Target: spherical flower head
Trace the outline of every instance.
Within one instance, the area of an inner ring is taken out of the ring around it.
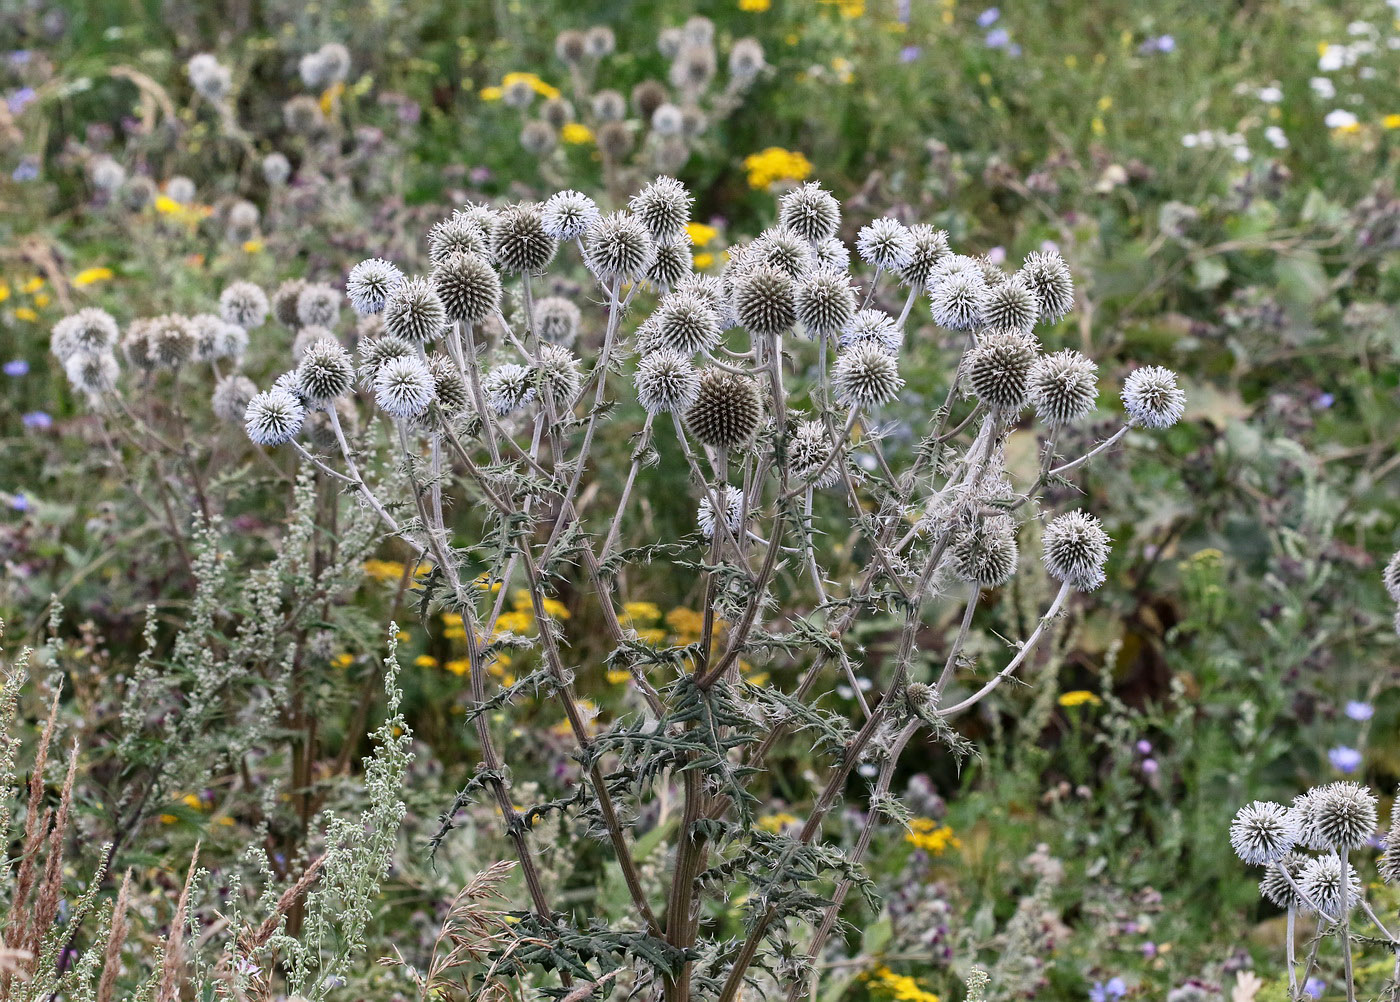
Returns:
[[[1306,911],[1308,907],[1295,887],[1301,877],[1303,868],[1311,857],[1295,852],[1289,852],[1281,859],[1269,866],[1259,884],[1260,893],[1264,898],[1280,908]]]
[[[694,404],[700,389],[700,375],[691,363],[689,356],[680,352],[663,348],[644,355],[638,363],[634,379],[639,404],[650,414],[684,412]]]
[[[690,356],[713,347],[720,341],[721,329],[717,315],[707,300],[700,296],[684,293],[674,292],[664,296],[652,318],[653,347],[674,351]]]
[[[685,185],[672,177],[660,176],[643,188],[629,200],[629,208],[635,217],[640,220],[657,242],[664,242],[680,235],[685,225],[689,221],[692,197]]]
[[[807,182],[784,193],[779,200],[779,224],[810,243],[815,244],[834,235],[840,223],[840,202],[816,182]]]
[[[299,363],[304,357],[308,349],[318,341],[326,340],[338,343],[336,336],[330,329],[319,326],[309,326],[301,329],[297,334],[293,342],[291,353],[294,361]],[[294,385],[296,392],[300,393],[300,387]]]
[[[546,100],[541,106],[540,113],[543,120],[556,130],[561,129],[569,123],[575,121],[573,106],[566,100],[561,97],[554,97]]]
[[[503,272],[514,274],[535,274],[546,268],[557,252],[558,241],[545,231],[541,206],[534,203],[520,203],[508,207],[498,215],[492,239],[492,256]]]
[[[250,440],[261,446],[278,446],[291,440],[301,431],[305,418],[305,411],[297,397],[287,390],[275,388],[253,396],[247,405],[244,416],[245,430]]]
[[[1132,423],[1148,428],[1161,429],[1170,427],[1179,421],[1185,410],[1185,392],[1178,388],[1176,373],[1161,366],[1145,366],[1134,371],[1125,380],[1122,392],[1122,399]]]
[[[128,179],[121,189],[120,195],[122,203],[126,208],[134,212],[143,209],[153,201],[157,193],[156,185],[149,177],[142,175],[137,175]]]
[[[892,217],[882,217],[861,228],[858,234],[856,245],[858,253],[865,262],[876,269],[898,271],[910,264],[914,251],[914,239],[908,228]]]
[[[1043,563],[1052,577],[1080,591],[1094,591],[1105,581],[1104,569],[1110,551],[1110,540],[1097,518],[1081,510],[1075,510],[1058,516],[1046,526],[1043,536]]]
[[[981,307],[987,290],[985,281],[978,270],[963,269],[936,276],[929,296],[933,319],[939,325],[954,331],[971,331],[981,324]]]
[[[237,364],[241,363],[249,345],[249,339],[246,329],[236,324],[224,322],[221,326],[218,338],[217,351],[217,357],[231,359]]]
[[[592,108],[594,116],[602,123],[617,123],[626,117],[626,99],[616,90],[606,89],[595,94],[592,99]]]
[[[757,386],[752,379],[720,369],[712,368],[700,372],[698,391],[694,401],[687,409],[684,416],[686,425],[700,442],[718,449],[735,450],[746,446],[754,436],[762,417],[762,406]]]
[[[1383,581],[1385,589],[1394,602],[1400,603],[1400,551],[1397,551],[1386,565],[1383,572]]]
[[[753,81],[765,67],[765,59],[761,44],[755,38],[745,37],[735,41],[730,49],[728,64],[730,74],[739,85],[745,86]]]
[[[575,29],[566,29],[556,36],[554,50],[557,58],[567,65],[575,65],[583,61],[587,55],[587,48],[584,33]]]
[[[268,299],[262,288],[252,282],[240,281],[227,286],[220,295],[219,303],[220,315],[225,321],[247,330],[259,327],[266,321],[270,308]]]
[[[1029,389],[1031,374],[1038,357],[1037,345],[1033,337],[1018,330],[993,330],[984,334],[977,345],[967,353],[964,363],[966,377],[973,393],[987,405],[1015,411],[1024,405]]]
[[[298,315],[298,303],[301,292],[306,288],[308,283],[302,279],[287,279],[275,291],[272,298],[272,311],[277,320],[288,328],[294,330],[300,326]]]
[[[416,354],[387,360],[380,366],[375,379],[375,397],[377,405],[392,417],[403,420],[419,418],[427,411],[434,399],[435,385],[432,375],[427,366]]]
[[[455,253],[438,261],[431,275],[431,282],[448,320],[476,323],[496,314],[500,308],[502,297],[502,285],[499,275],[483,255],[472,253]]]
[[[656,256],[656,244],[650,233],[640,220],[626,212],[615,212],[603,217],[589,230],[584,239],[584,252],[585,262],[592,273],[604,283],[637,281],[644,277]]]
[[[713,45],[706,43],[685,43],[674,59],[669,70],[668,79],[674,87],[683,91],[688,88],[698,90],[707,86],[717,73],[717,58]]]
[[[535,303],[533,314],[536,334],[545,342],[570,346],[576,338],[581,320],[581,311],[572,301],[562,297],[552,296],[543,298]]]
[[[189,205],[194,201],[197,192],[195,184],[190,178],[178,175],[169,179],[166,185],[166,195],[172,201],[181,205]]]
[[[1076,422],[1093,410],[1097,399],[1097,365],[1079,352],[1068,349],[1037,358],[1030,375],[1030,399],[1042,421],[1056,427]]]
[[[296,370],[297,389],[310,407],[322,408],[338,397],[350,392],[354,383],[354,366],[349,352],[337,342],[329,338],[321,338],[312,343],[306,350]]]
[[[589,57],[596,60],[601,59],[609,55],[615,50],[616,44],[615,35],[611,29],[602,25],[596,25],[586,30],[585,37],[585,48]]]
[[[894,398],[904,386],[904,380],[899,376],[897,360],[877,344],[868,342],[854,345],[838,355],[832,374],[832,384],[838,401],[849,407],[871,408],[879,406]]]
[[[126,180],[126,170],[117,161],[110,157],[105,156],[99,158],[93,162],[89,170],[89,176],[93,186],[97,190],[110,195],[122,187]]]
[[[552,406],[556,416],[561,416],[571,409],[578,396],[582,381],[579,359],[566,347],[553,344],[543,344],[533,370],[541,393]]]
[[[1315,823],[1315,809],[1322,787],[1316,787],[1294,797],[1292,808],[1299,825],[1299,845],[1312,850],[1330,850],[1331,847],[1320,833]]]
[[[1378,863],[1378,872],[1384,882],[1391,884],[1400,883],[1400,811],[1392,807],[1390,827],[1383,840],[1384,849]]]
[[[1050,322],[1058,321],[1072,309],[1074,300],[1074,285],[1070,270],[1057,250],[1036,251],[1027,256],[1018,274],[1035,294],[1039,302],[1042,317]]]
[[[372,390],[381,367],[389,360],[417,355],[417,350],[412,343],[396,336],[386,334],[378,337],[361,338],[357,350],[360,360],[358,374],[360,385],[367,390]]]
[[[405,281],[394,290],[387,299],[383,314],[385,332],[411,342],[422,343],[434,340],[441,336],[447,325],[448,319],[443,301],[429,282],[420,276]]]
[[[290,162],[286,156],[279,152],[273,152],[266,155],[261,162],[261,167],[264,179],[270,187],[277,187],[285,183],[290,176],[291,170]]]
[[[121,340],[121,348],[126,358],[131,365],[145,372],[153,371],[157,366],[150,334],[153,324],[150,319],[138,319],[131,323]]]
[[[430,228],[427,239],[430,262],[435,264],[447,257],[457,253],[488,254],[490,241],[487,230],[483,228],[479,217],[469,215],[459,210],[450,217],[436,223]]]
[[[199,53],[190,59],[186,67],[187,76],[196,92],[208,100],[216,102],[226,97],[231,87],[231,75],[228,69],[219,63],[215,56],[209,53]]]
[[[218,314],[197,314],[190,318],[195,339],[192,357],[197,362],[211,362],[223,357],[231,339],[227,333],[233,325],[227,323]]]
[[[1310,823],[1313,837],[1332,849],[1356,849],[1366,844],[1374,833],[1377,825],[1377,804],[1375,795],[1364,786],[1353,782],[1340,781],[1321,786],[1311,801]]]
[[[832,236],[819,242],[814,246],[813,252],[814,258],[813,267],[821,267],[843,272],[848,272],[850,268],[850,252],[848,247],[837,237]]]
[[[646,275],[647,281],[659,289],[666,290],[674,287],[687,275],[692,273],[693,261],[690,241],[683,232],[680,236],[656,244],[656,255]]]
[[[503,86],[502,101],[506,106],[516,110],[524,110],[534,101],[535,92],[530,81],[523,79],[515,79]]]
[[[487,404],[496,414],[503,416],[526,407],[535,399],[536,393],[535,381],[530,370],[516,363],[505,363],[495,367],[483,377],[482,386]]]
[[[53,329],[51,340],[51,351],[63,361],[75,353],[97,354],[114,348],[119,335],[119,329],[115,320],[106,311],[89,306],[61,320]]]
[[[558,134],[555,128],[545,121],[541,120],[529,120],[523,126],[519,137],[522,148],[532,156],[541,157],[553,151],[558,146]]]
[[[245,200],[236,201],[229,209],[227,217],[228,231],[231,238],[238,241],[243,241],[251,238],[256,231],[261,217],[259,208],[252,202]]]
[[[1007,515],[992,515],[980,519],[957,534],[951,549],[952,568],[955,574],[962,580],[988,588],[999,587],[1012,577],[1017,567],[1019,555],[1014,522]]]
[[[795,303],[796,285],[788,273],[769,265],[761,265],[737,275],[734,280],[732,304],[738,323],[757,336],[776,336],[793,327],[797,320]]]
[[[715,492],[725,510],[725,524],[731,533],[738,533],[743,513],[744,495],[742,491],[731,485],[727,485]],[[697,512],[697,523],[703,536],[708,539],[713,537],[716,526],[714,507],[711,497],[711,492],[707,490],[702,495]]]
[[[804,332],[813,339],[825,337],[846,327],[856,315],[856,296],[846,271],[819,266],[797,282],[794,297],[795,314]]]
[[[785,228],[779,227],[766,230],[748,246],[742,260],[741,267],[752,267],[765,264],[778,268],[794,279],[800,279],[810,272],[815,262],[811,244],[794,232]]]
[[[326,128],[326,119],[316,98],[309,95],[296,95],[283,104],[283,120],[288,131],[299,136],[316,136]]]
[[[258,392],[255,384],[246,376],[239,373],[234,373],[221,378],[216,385],[211,398],[211,409],[220,422],[237,423],[243,420],[249,403]]]
[[[678,27],[663,28],[658,34],[657,41],[657,49],[665,59],[673,59],[679,54],[680,50],[686,39],[683,29]]]
[[[1040,310],[1038,298],[1021,277],[1013,277],[988,287],[984,292],[979,309],[982,323],[989,327],[1029,332],[1037,321]]]
[[[352,267],[347,278],[346,293],[355,312],[361,316],[379,313],[383,310],[388,297],[405,279],[403,272],[390,262],[379,258],[371,258],[362,261]]]
[[[297,299],[297,317],[299,325],[329,327],[333,326],[339,315],[342,294],[332,286],[322,283],[314,283],[306,285],[299,293]]]
[[[715,311],[722,330],[734,326],[735,322],[729,289],[721,277],[702,273],[691,273],[683,278],[676,286],[675,292],[700,297]]]
[[[1229,834],[1231,846],[1242,861],[1250,865],[1268,865],[1281,860],[1291,852],[1298,843],[1300,828],[1299,820],[1291,809],[1277,803],[1256,800],[1238,811],[1230,825]]]
[[[196,340],[194,326],[188,318],[178,315],[165,315],[152,320],[147,330],[150,354],[156,366],[162,368],[175,368],[189,360],[194,352]]]
[[[910,262],[900,270],[900,278],[906,283],[917,288],[927,288],[940,261],[950,254],[947,232],[926,224],[916,224],[908,228],[913,242]]]
[[[799,480],[811,482],[814,487],[825,488],[833,486],[841,479],[841,468],[838,461],[828,462],[832,454],[833,446],[831,435],[824,423],[819,421],[803,421],[798,424],[788,444],[788,457],[793,475]]]
[[[120,372],[119,367],[114,355],[109,349],[96,352],[80,351],[69,356],[64,363],[65,374],[73,387],[93,397],[111,392],[115,388]]]
[[[427,358],[427,367],[433,382],[433,404],[414,420],[414,425],[432,431],[438,430],[467,409],[470,401],[470,389],[465,378],[455,364],[446,356],[435,354]]]
[[[1309,859],[1304,863],[1298,881],[1304,900],[1332,917],[1341,914],[1341,903],[1343,891],[1341,873],[1341,862],[1338,856],[1329,853]],[[1347,864],[1347,910],[1349,911],[1359,903],[1363,893],[1361,882],[1354,866]]]
[[[859,344],[874,344],[889,355],[897,356],[903,343],[903,332],[892,317],[879,309],[866,309],[858,312],[841,330],[839,344],[844,348]]]
[[[545,202],[542,209],[542,225],[547,234],[560,241],[570,241],[582,237],[600,218],[600,212],[595,201],[587,195],[570,189],[553,194]]]
[[[650,118],[651,130],[658,136],[666,138],[678,136],[683,133],[685,126],[685,118],[682,109],[678,106],[668,101],[661,104],[653,112]]]

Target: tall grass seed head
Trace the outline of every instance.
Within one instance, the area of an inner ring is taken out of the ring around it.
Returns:
[[[377,405],[392,417],[402,420],[409,420],[421,417],[434,401],[435,386],[433,377],[425,362],[415,354],[388,359],[379,366],[375,379],[375,397]]]
[[[733,281],[732,305],[737,322],[753,334],[761,336],[776,336],[792,328],[796,322],[795,283],[787,273],[771,265],[761,264],[736,276]]]
[[[629,208],[633,215],[643,223],[657,242],[669,240],[679,235],[690,218],[692,196],[683,184],[674,178],[662,175],[656,178],[629,199]]]
[[[347,277],[346,294],[355,312],[361,316],[380,313],[384,308],[388,297],[405,279],[403,272],[390,262],[380,258],[371,258],[361,261],[352,267]]]
[[[1029,334],[1015,329],[987,331],[965,357],[964,370],[969,386],[978,399],[991,406],[1016,411],[1024,405],[1029,391],[1031,375],[1038,358],[1037,343]]]
[[[908,228],[892,217],[882,217],[861,228],[858,234],[856,245],[860,258],[873,267],[883,270],[899,271],[911,262],[914,251],[914,239]]]
[[[784,193],[779,200],[779,224],[811,244],[815,244],[834,236],[841,221],[840,202],[816,182],[806,182]]]
[[[843,348],[858,344],[875,344],[888,355],[897,356],[903,344],[903,332],[894,319],[883,311],[876,309],[866,309],[858,312],[841,330],[839,342]]]
[[[269,300],[261,287],[251,282],[241,281],[232,283],[220,293],[219,304],[220,316],[227,322],[248,330],[260,327],[266,320],[270,310]]]
[[[1045,528],[1043,536],[1043,563],[1050,576],[1080,591],[1093,591],[1103,584],[1105,577],[1104,570],[1110,550],[1110,539],[1097,518],[1081,510],[1075,510],[1056,517]]]
[[[1299,819],[1291,809],[1277,803],[1257,800],[1237,811],[1229,829],[1230,844],[1239,858],[1249,865],[1269,865],[1283,859],[1297,846],[1300,833]]]
[[[1165,429],[1177,423],[1185,412],[1185,393],[1178,387],[1176,373],[1161,366],[1145,366],[1134,371],[1125,379],[1122,391],[1122,400],[1132,423],[1151,429]]]
[[[850,346],[838,355],[832,373],[832,384],[837,400],[847,407],[874,408],[892,400],[904,386],[904,380],[899,376],[897,359],[889,354],[878,343],[864,342]]]
[[[757,386],[752,379],[717,368],[707,368],[700,373],[699,388],[694,401],[684,414],[685,424],[700,442],[714,448],[733,450],[743,448],[751,441],[762,419],[763,410]]]
[[[1030,399],[1040,419],[1050,426],[1062,426],[1078,421],[1094,409],[1097,398],[1097,364],[1077,351],[1065,349],[1038,357],[1030,374]]]
[[[634,379],[639,404],[650,414],[686,412],[693,404],[699,394],[700,376],[687,354],[672,350],[661,348],[643,355],[638,363]]]
[[[406,280],[395,289],[387,299],[383,314],[385,332],[411,342],[423,343],[435,340],[445,331],[448,320],[444,303],[429,281],[419,276]]]
[[[856,315],[856,295],[847,272],[827,267],[817,267],[798,281],[794,295],[794,307],[796,318],[807,336],[816,339],[828,336],[846,327]]]
[[[476,323],[496,314],[500,309],[503,293],[500,277],[490,263],[481,255],[469,252],[452,254],[438,261],[431,274],[431,282],[448,320]]]
[[[281,445],[291,440],[301,431],[305,418],[305,411],[297,397],[289,391],[275,387],[270,390],[254,395],[247,405],[244,417],[245,430],[249,438],[256,444],[267,447]]]
[[[596,203],[592,198],[580,192],[570,189],[554,193],[545,201],[542,211],[542,221],[545,232],[559,241],[571,241],[581,237],[600,219],[600,212]]]
[[[626,212],[615,212],[601,218],[586,235],[584,241],[584,257],[589,270],[603,283],[637,281],[644,277],[654,260],[656,253],[655,241],[640,220]]]

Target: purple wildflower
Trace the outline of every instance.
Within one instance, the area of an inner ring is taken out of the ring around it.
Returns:
[[[1355,721],[1362,722],[1370,720],[1374,714],[1374,707],[1368,702],[1353,700],[1345,704],[1344,712],[1347,717]]]
[[[1343,773],[1348,774],[1355,771],[1361,765],[1363,756],[1358,750],[1345,746],[1338,746],[1329,750],[1328,755],[1329,760],[1334,768]]]
[[[3,371],[5,375],[18,378],[28,374],[30,370],[29,363],[23,359],[14,359],[3,364]]]
[[[1000,16],[999,8],[993,7],[985,10],[978,15],[977,20],[977,24],[981,27],[988,28],[999,20]]]
[[[22,416],[22,422],[25,427],[34,429],[45,430],[51,428],[53,424],[53,419],[49,414],[43,411],[33,411],[27,413]]]

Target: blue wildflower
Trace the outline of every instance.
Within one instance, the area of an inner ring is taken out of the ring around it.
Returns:
[[[1000,16],[999,8],[994,7],[984,10],[977,18],[977,23],[980,27],[987,28],[996,23]]]
[[[1354,700],[1346,702],[1344,710],[1346,716],[1355,721],[1362,722],[1370,720],[1374,714],[1374,707],[1367,702]]]
[[[1337,746],[1328,751],[1329,760],[1334,768],[1343,773],[1350,773],[1354,771],[1361,765],[1363,756],[1358,750],[1345,746]]]
[[[5,375],[13,377],[21,377],[27,374],[30,370],[29,363],[23,359],[14,359],[3,364],[3,371]]]
[[[26,413],[22,417],[22,423],[28,428],[43,430],[51,428],[53,424],[53,419],[49,414],[43,411],[35,411]]]

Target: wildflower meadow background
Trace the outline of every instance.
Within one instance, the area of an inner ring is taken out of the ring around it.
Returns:
[[[953,0],[463,0],[0,0],[0,999],[462,999],[1171,1000],[1393,999],[1400,990],[1400,853],[1387,842],[1400,761],[1400,192],[1400,2],[1379,0],[1004,2]]]

